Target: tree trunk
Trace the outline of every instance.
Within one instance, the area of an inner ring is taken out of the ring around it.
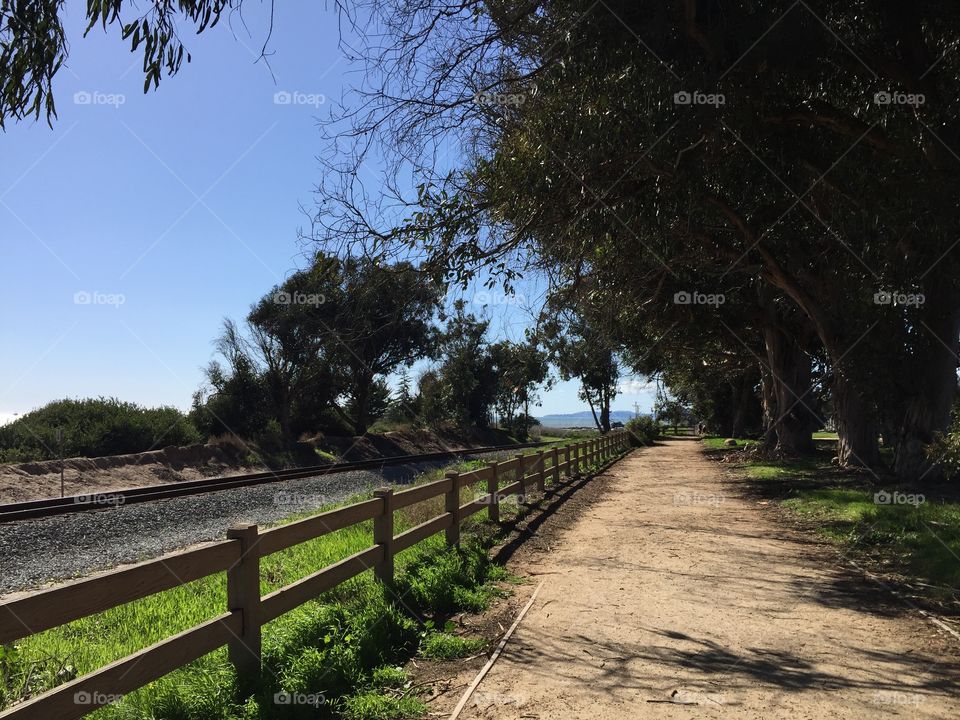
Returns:
[[[838,457],[840,466],[875,467],[879,465],[878,424],[875,410],[870,402],[854,387],[842,368],[834,367],[832,391],[838,437]]]
[[[609,432],[611,428],[610,417],[610,395],[601,389],[601,410],[600,421],[602,432]]]
[[[812,431],[817,422],[810,406],[813,400],[811,396],[811,360],[797,342],[778,327],[766,325],[763,331],[768,362],[770,367],[772,388],[771,427],[776,436],[776,448],[779,452],[789,456],[809,454],[813,452]]]
[[[832,388],[834,409],[839,440],[839,461],[841,465],[849,465],[873,467],[879,464],[878,423],[875,409],[870,401],[855,385],[849,376],[846,367],[850,360],[845,358],[850,349],[844,342],[844,335],[837,330],[836,313],[842,312],[839,305],[831,304],[832,298],[814,297],[783,269],[777,260],[761,243],[756,246],[763,257],[766,265],[764,272],[765,278],[785,292],[809,318],[833,366],[834,381]]]
[[[354,396],[354,411],[355,415],[354,424],[355,435],[360,436],[366,434],[369,423],[368,410],[370,393],[373,377],[362,376],[358,380]]]
[[[960,310],[951,299],[935,297],[934,302],[923,321],[923,349],[912,362],[915,370],[911,373],[912,389],[896,440],[895,471],[904,479],[916,481],[922,478],[929,480],[939,479],[940,472],[926,456],[926,446],[933,440],[936,433],[946,431],[950,423],[951,409],[957,393],[957,354],[960,331]]]
[[[777,436],[775,427],[776,411],[776,405],[775,382],[768,365],[764,363],[760,363],[762,414],[763,431],[762,444],[766,450],[773,450],[777,444]]]

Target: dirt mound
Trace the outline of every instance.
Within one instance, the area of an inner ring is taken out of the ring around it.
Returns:
[[[65,495],[73,495],[105,490],[138,487],[212,477],[242,468],[246,452],[241,446],[225,443],[178,447],[172,446],[149,452],[91,458],[70,458],[63,461]],[[0,504],[60,496],[60,460],[0,465]]]
[[[67,496],[179,482],[265,469],[246,465],[246,459],[252,448],[239,443],[224,443],[175,447],[141,453],[90,458],[64,459],[64,492]],[[317,437],[312,441],[299,443],[293,463],[304,466],[324,464],[313,448],[332,451],[340,460],[362,460],[401,455],[448,451],[514,443],[513,439],[503,431],[490,429],[462,431],[417,429],[391,432],[380,435],[369,434],[361,437]],[[43,461],[0,466],[0,504],[60,496],[60,461]]]
[[[488,446],[512,444],[516,441],[502,430],[488,429],[446,430],[416,429],[395,431],[377,435],[371,434],[360,437],[326,437],[323,444],[331,448],[342,460],[361,460],[411,454],[441,452]]]

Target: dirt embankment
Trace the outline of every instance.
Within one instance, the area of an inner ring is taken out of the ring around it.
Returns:
[[[264,470],[264,466],[251,463],[256,448],[238,442],[178,447],[172,446],[149,452],[93,458],[70,458],[63,461],[65,495],[89,494]],[[325,463],[312,449],[319,448],[331,452],[342,460],[358,460],[409,454],[436,452],[513,443],[504,432],[493,430],[475,430],[460,434],[452,431],[405,430],[383,434],[358,437],[319,437],[307,443],[300,443],[298,465],[319,465]],[[0,465],[0,504],[61,496],[60,461]]]

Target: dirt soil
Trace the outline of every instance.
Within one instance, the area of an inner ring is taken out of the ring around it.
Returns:
[[[64,477],[65,495],[91,494],[249,472],[257,472],[267,468],[246,464],[251,449],[241,444],[224,443],[181,447],[172,446],[149,452],[93,458],[70,458],[64,460]],[[319,437],[308,443],[300,443],[302,465],[320,465],[325,463],[313,451],[313,446],[331,450],[344,460],[358,460],[409,454],[436,452],[514,443],[503,431],[491,430],[473,430],[466,434],[449,431],[409,430],[359,437]],[[59,460],[0,465],[0,504],[59,497],[61,489]]]
[[[543,514],[501,551],[509,569],[530,581],[515,596],[492,607],[488,620],[475,620],[485,636],[509,625],[536,585],[543,583],[536,601],[461,715],[464,720],[514,718],[671,718],[829,719],[852,718],[960,718],[960,640],[838,562],[836,549],[779,522],[767,504],[745,497],[693,440],[673,440],[629,456]],[[423,668],[437,695],[430,703],[431,714],[449,714],[485,659]]]

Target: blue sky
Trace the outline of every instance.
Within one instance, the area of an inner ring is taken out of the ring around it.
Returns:
[[[336,16],[320,2],[277,5],[269,68],[257,60],[267,24],[261,6],[245,4],[245,25],[236,17],[199,37],[183,33],[193,60],[176,78],[163,78],[159,90],[143,95],[139,55],[132,55],[114,27],[106,34],[98,28],[83,39],[83,2],[67,3],[70,59],[55,81],[59,116],[51,130],[44,120],[10,123],[0,138],[0,232],[4,261],[0,267],[0,297],[5,308],[0,323],[0,421],[58,398],[109,395],[150,405],[169,404],[186,409],[213,352],[212,343],[225,316],[243,318],[252,302],[304,261],[296,230],[306,222],[300,206],[310,208],[321,168],[315,157],[323,150],[316,122],[350,82],[353,71],[339,50]],[[495,334],[520,339],[529,319],[522,306],[508,301],[489,308]],[[538,414],[583,410],[574,383],[561,383],[544,395]],[[650,408],[651,393],[628,379],[617,409]]]

